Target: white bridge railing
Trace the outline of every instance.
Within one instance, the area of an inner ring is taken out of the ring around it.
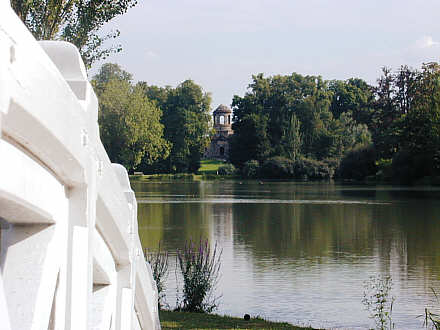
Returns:
[[[97,99],[88,81],[84,67],[77,49],[69,43],[48,41],[37,43],[9,6],[9,1],[0,0],[0,262],[0,329],[72,329],[160,329],[157,308],[157,290],[149,266],[145,263],[137,228],[137,203],[129,183],[127,172],[121,165],[111,164],[100,140],[97,120],[98,110]]]

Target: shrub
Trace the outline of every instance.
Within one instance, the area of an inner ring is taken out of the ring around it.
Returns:
[[[327,162],[304,158],[293,161],[289,159],[277,156],[266,160],[261,167],[260,175],[265,178],[282,179],[288,179],[292,178],[308,180],[317,180],[328,179],[332,177],[334,172],[332,167],[328,166],[330,162],[332,165],[335,161],[330,160]]]
[[[394,155],[392,161],[392,168],[393,178],[396,180],[407,183],[412,181],[417,175],[417,171],[414,165],[412,156],[409,152],[405,150],[401,150]]]
[[[157,252],[151,252],[145,249],[145,257],[146,261],[150,264],[152,271],[154,279],[156,283],[158,294],[158,305],[159,311],[165,304],[165,282],[168,275],[168,253],[161,250],[161,247],[159,243],[159,247]]]
[[[407,150],[403,149],[396,153],[393,157],[392,162],[392,166],[393,176],[397,181],[407,183],[412,183],[418,179],[425,177],[429,177],[438,174],[438,171],[436,169],[436,156],[431,153],[427,152],[423,153],[413,153]]]
[[[344,179],[349,179],[360,180],[364,179],[368,176],[375,175],[377,170],[376,159],[376,153],[374,148],[371,144],[367,146],[360,146],[356,147],[345,154],[341,161],[340,165],[336,173],[336,177]]]
[[[429,327],[429,324],[431,324],[432,328],[436,330],[440,330],[440,315],[432,312],[427,308],[425,308],[424,321],[424,326]],[[432,289],[434,295],[436,298],[438,304],[439,302],[439,300],[437,295],[434,289]]]
[[[218,297],[213,297],[213,292],[218,280],[221,261],[221,257],[222,251],[218,251],[217,243],[212,251],[207,240],[204,241],[200,240],[197,248],[192,241],[187,242],[183,250],[177,250],[177,262],[183,277],[184,284],[183,291],[183,301],[177,301],[177,310],[189,312],[211,312],[217,308],[217,303]]]
[[[374,276],[364,283],[364,297],[362,301],[366,308],[370,313],[370,318],[374,319],[376,324],[376,329],[384,330],[388,328],[390,329],[394,328],[394,324],[392,322],[392,309],[395,298],[393,297],[388,297],[392,288],[392,281],[391,276]]]
[[[261,175],[266,178],[281,179],[292,178],[294,173],[293,174],[294,162],[291,160],[283,157],[278,156],[267,159],[262,165],[261,170]]]
[[[255,178],[258,176],[259,170],[259,162],[256,160],[248,160],[244,165],[241,171],[242,176],[246,178]]]
[[[235,168],[232,164],[226,164],[224,165],[219,167],[218,170],[218,174],[221,175],[231,175],[235,174],[236,169]]]
[[[300,179],[315,180],[330,179],[333,175],[333,170],[329,167],[327,163],[324,162],[306,158],[301,158],[294,162],[293,170],[295,178]]]
[[[331,172],[331,177],[333,177],[335,172],[339,166],[340,164],[341,159],[339,158],[327,158],[322,160],[322,162],[328,167],[330,172]]]
[[[392,159],[386,159],[382,158],[378,160],[375,163],[377,167],[376,177],[381,180],[389,180],[391,179],[393,175],[392,170]]]

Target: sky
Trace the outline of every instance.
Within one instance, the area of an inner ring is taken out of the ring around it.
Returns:
[[[139,0],[138,5],[105,25],[104,30],[118,29],[121,33],[117,41],[122,45],[123,51],[108,58],[106,62],[118,63],[123,69],[133,74],[135,81],[146,81],[149,85],[176,86],[187,79],[191,79],[212,94],[212,109],[221,104],[230,105],[234,95],[243,96],[254,74],[263,73],[267,76],[278,74],[286,75],[294,72],[304,75],[320,75],[326,80],[359,77],[374,85],[384,65],[395,69],[404,64],[418,69],[423,62],[440,61],[440,1],[436,0]],[[91,73],[96,72],[102,63],[97,63]]]

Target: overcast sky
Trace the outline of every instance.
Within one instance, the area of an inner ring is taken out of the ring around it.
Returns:
[[[325,79],[347,79],[351,77],[360,77],[373,84],[380,75],[380,68],[385,65],[396,68],[402,64],[418,67],[424,62],[440,60],[440,0],[139,0],[139,4],[124,15],[113,20],[106,28],[117,28],[122,32],[119,41],[123,47],[123,52],[110,57],[107,61],[120,64],[124,69],[133,74],[135,79],[161,86],[170,85],[174,87],[187,79],[192,79],[213,95],[213,109],[222,103],[230,106],[233,95],[244,95],[252,75],[262,72],[266,75],[298,73],[305,75],[320,75]]]

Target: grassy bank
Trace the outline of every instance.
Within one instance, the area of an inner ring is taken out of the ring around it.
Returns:
[[[218,180],[234,179],[238,177],[231,175],[225,175],[221,176],[213,174],[154,174],[152,175],[130,175],[130,180],[134,182],[168,182],[172,181],[187,182],[197,181]]]
[[[161,329],[243,329],[292,329],[296,330],[307,329],[313,329],[309,327],[299,327],[286,323],[271,322],[258,318],[251,318],[248,322],[242,318],[237,318],[212,314],[190,313],[182,312],[160,311]]]
[[[203,176],[189,173],[179,173],[177,174],[159,174],[137,175],[130,175],[130,180],[136,181],[147,182],[158,182],[179,181],[187,182],[201,180]]]
[[[217,160],[202,160],[200,169],[198,170],[197,174],[189,173],[162,174],[140,175],[130,175],[130,179],[134,181],[155,182],[184,181],[185,182],[207,180],[217,180],[232,179],[237,177],[233,175],[217,175],[217,171],[221,166],[225,165],[225,162]]]
[[[226,164],[224,161],[214,160],[210,160],[206,159],[201,161],[201,166],[198,171],[199,174],[209,174],[216,175],[219,168],[220,167]]]

